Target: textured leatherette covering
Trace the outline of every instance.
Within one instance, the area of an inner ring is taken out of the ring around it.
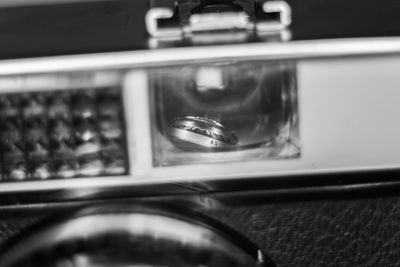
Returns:
[[[400,198],[389,197],[385,198],[341,200],[329,200],[293,202],[279,202],[255,206],[247,206],[209,210],[202,210],[201,212],[228,225],[246,236],[262,249],[278,266],[287,267],[294,266],[298,267],[345,266],[358,266],[363,267],[374,266],[398,266],[398,260],[400,253]],[[22,237],[28,227],[40,221],[63,214],[69,209],[57,207],[57,211],[35,211],[1,212],[0,221],[0,241],[2,246],[11,238]]]

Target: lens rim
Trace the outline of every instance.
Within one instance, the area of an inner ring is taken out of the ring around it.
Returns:
[[[114,203],[100,205],[90,206],[73,211],[64,216],[54,216],[22,232],[9,242],[1,254],[0,261],[0,266],[7,267],[13,267],[24,259],[28,259],[33,255],[42,249],[63,243],[69,240],[63,239],[58,240],[56,233],[67,228],[82,219],[86,219],[101,220],[107,217],[116,216],[126,216],[126,218],[133,218],[131,216],[148,215],[160,218],[166,218],[196,227],[212,234],[213,238],[222,244],[226,244],[232,248],[236,248],[252,262],[254,262],[254,266],[271,267],[275,266],[271,260],[248,239],[234,230],[219,222],[207,217],[200,213],[186,208],[162,204],[126,204]],[[90,236],[90,233],[84,232],[77,233],[78,236]],[[112,233],[113,227],[105,231],[101,234],[108,234]]]

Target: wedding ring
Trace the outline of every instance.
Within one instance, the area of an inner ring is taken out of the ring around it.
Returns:
[[[186,148],[199,146],[203,148],[212,149],[216,149],[236,146],[238,143],[238,139],[236,135],[218,122],[204,117],[200,117],[186,116],[186,117],[174,119],[170,124],[168,130],[169,135],[175,143],[184,144]]]

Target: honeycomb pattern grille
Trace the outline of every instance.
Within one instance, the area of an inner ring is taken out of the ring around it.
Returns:
[[[68,178],[85,176],[120,175],[127,173],[127,162],[121,88],[117,87],[65,90],[46,92],[12,93],[0,95],[0,114],[1,140],[0,145],[2,166],[1,170],[1,181],[13,181],[36,180],[55,178]]]

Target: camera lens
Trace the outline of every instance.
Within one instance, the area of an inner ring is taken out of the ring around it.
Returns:
[[[86,209],[60,222],[43,226],[41,231],[36,230],[6,251],[0,259],[0,265],[4,267],[58,267],[62,266],[75,267],[104,267],[109,266],[122,267],[135,266],[208,267],[245,267],[256,266],[269,267],[274,266],[252,243],[239,234],[212,220],[192,211],[159,207],[118,205],[109,205]]]

